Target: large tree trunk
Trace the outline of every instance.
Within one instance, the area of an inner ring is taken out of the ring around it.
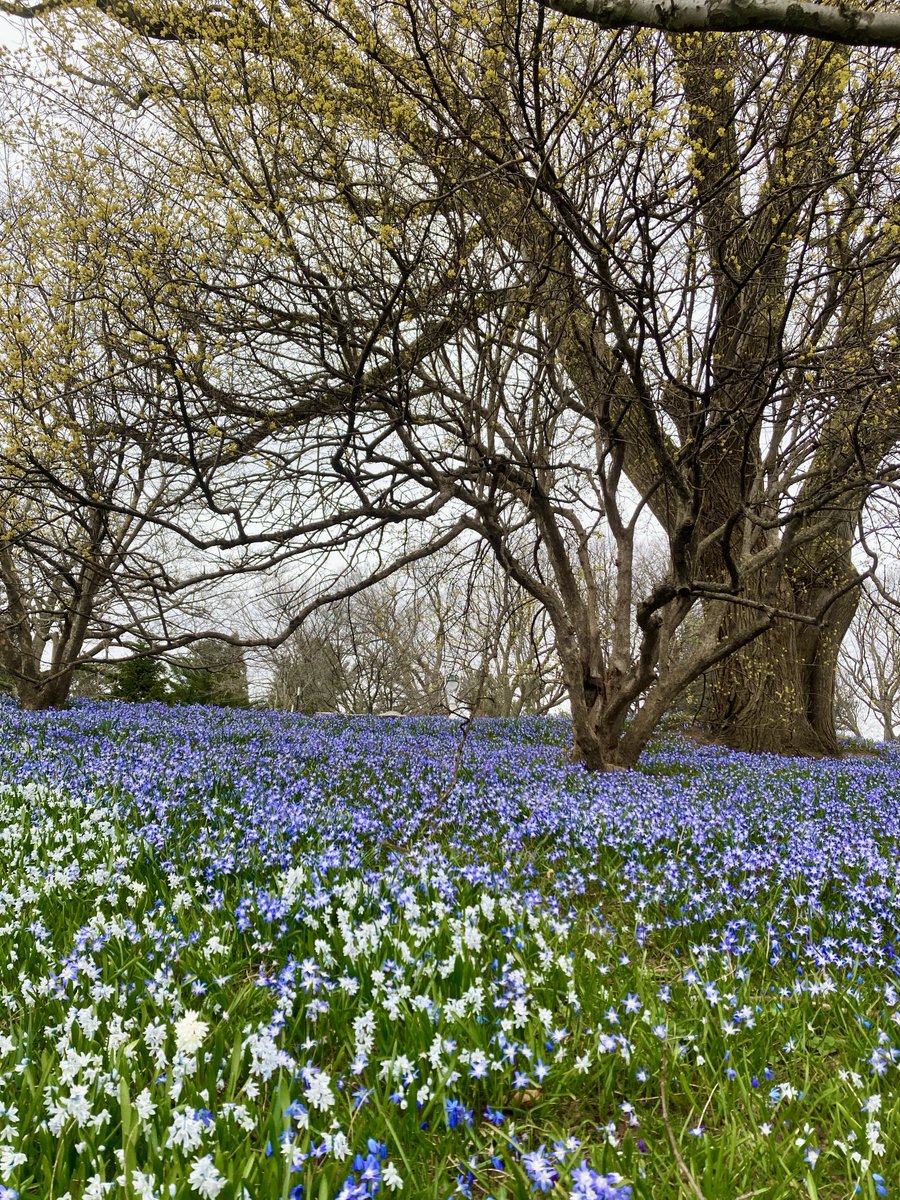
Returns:
[[[68,698],[72,686],[73,668],[67,668],[54,676],[35,679],[21,680],[16,685],[17,696],[23,708],[30,711],[39,711],[62,707]]]
[[[744,751],[811,755],[837,752],[833,713],[827,713],[821,704],[816,728],[810,717],[811,699],[809,680],[815,673],[814,664],[804,661],[800,653],[800,639],[795,626],[782,622],[749,646],[732,656],[715,672],[711,681],[712,698],[707,723],[708,731],[716,740]]]
[[[835,755],[840,749],[836,731],[834,698],[839,649],[858,604],[857,573],[851,560],[849,527],[806,544],[789,565],[786,578],[756,598],[778,608],[795,612],[808,621],[779,619],[773,628],[722,664],[711,678],[711,701],[707,722],[710,735],[739,750],[785,754]],[[728,631],[749,618],[750,610],[735,607],[725,616]]]

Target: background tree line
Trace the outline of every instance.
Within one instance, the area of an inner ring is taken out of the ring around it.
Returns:
[[[193,643],[189,651],[169,656],[137,653],[128,657],[98,660],[83,664],[73,671],[70,695],[87,699],[112,699],[130,702],[161,702],[171,704],[206,704],[244,708],[251,703],[248,685],[247,663],[244,650],[215,639],[202,639]],[[16,694],[15,680],[5,673],[0,679],[4,691]]]

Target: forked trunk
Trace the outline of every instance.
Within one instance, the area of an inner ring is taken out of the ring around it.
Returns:
[[[65,704],[71,689],[73,673],[72,669],[68,669],[52,677],[33,680],[22,680],[17,684],[16,693],[23,708],[30,711],[39,711],[61,707]]]
[[[589,731],[581,730],[581,737],[578,730],[573,727],[573,745],[571,759],[574,763],[582,764],[590,771],[605,771],[611,769],[612,765],[607,756],[601,748],[596,738]]]
[[[812,756],[840,753],[835,724],[835,687],[839,648],[858,603],[857,575],[846,543],[844,553],[836,555],[832,539],[830,560],[815,552],[823,546],[807,543],[801,571],[796,563],[788,573],[775,569],[746,604],[719,602],[707,612],[709,643],[690,660],[662,663],[656,680],[639,696],[638,709],[627,723],[607,720],[598,690],[582,688],[572,704],[574,745],[573,758],[593,771],[633,767],[664,715],[686,685],[699,676],[726,642],[745,637],[751,640],[709,671],[707,731],[714,740],[743,751]],[[795,614],[801,619],[780,616],[766,629],[772,609]]]
[[[644,696],[637,714],[627,723],[619,717],[613,719],[598,705],[589,707],[582,704],[572,703],[573,744],[572,760],[593,771],[603,771],[627,769],[634,767],[670,703],[672,695],[666,688],[657,686]]]

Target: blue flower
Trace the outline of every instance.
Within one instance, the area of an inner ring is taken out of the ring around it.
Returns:
[[[535,1190],[545,1192],[554,1187],[559,1178],[558,1172],[544,1152],[543,1144],[538,1150],[522,1154],[522,1162]]]
[[[599,1174],[583,1160],[580,1165],[572,1170],[571,1175],[574,1187],[570,1195],[570,1200],[631,1200],[632,1190],[629,1185],[621,1183],[617,1176]]]
[[[473,1111],[467,1108],[459,1101],[455,1099],[447,1099],[445,1102],[445,1110],[448,1126],[451,1130],[456,1128],[465,1122],[466,1126],[471,1126],[473,1121]]]

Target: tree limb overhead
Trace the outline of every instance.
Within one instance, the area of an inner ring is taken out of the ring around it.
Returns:
[[[645,27],[676,32],[732,32],[762,30],[778,33],[802,35],[850,45],[881,45],[900,48],[900,11],[870,11],[840,3],[824,3],[819,0],[544,0],[548,8],[572,17],[588,20],[607,28]],[[163,41],[172,38],[179,21],[170,15],[161,21],[128,0],[94,0],[93,6],[132,30]],[[0,0],[0,14],[22,19],[42,18],[59,9],[79,7],[79,0]]]
[[[900,47],[900,11],[870,11],[841,4],[834,5],[813,0],[661,0],[547,0],[548,7],[566,15],[588,20],[609,28],[640,27],[680,32],[731,32],[761,30],[789,34],[799,34],[839,43]]]

